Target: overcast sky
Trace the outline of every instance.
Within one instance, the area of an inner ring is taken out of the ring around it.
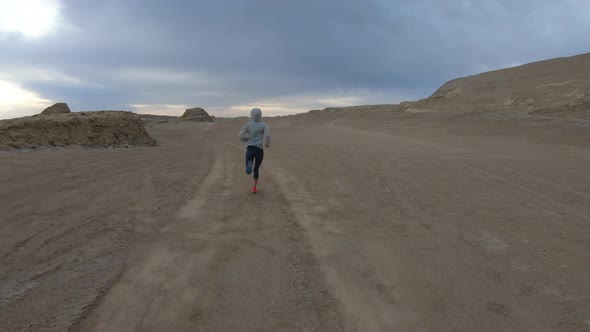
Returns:
[[[385,103],[394,103],[426,97],[447,80],[484,71],[550,58],[590,52],[590,1],[586,0],[312,0],[277,1],[236,0],[230,1],[98,0],[0,0],[0,119],[34,114],[57,101],[66,101],[74,111],[109,109],[119,109],[145,113],[180,114],[187,107],[200,106],[217,116],[246,115],[251,107],[260,106],[266,115],[293,113],[333,106]]]

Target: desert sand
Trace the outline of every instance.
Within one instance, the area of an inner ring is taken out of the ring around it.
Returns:
[[[574,116],[566,114],[569,101],[539,104],[535,98],[524,105],[499,110],[490,106],[506,96],[480,104],[472,93],[454,108],[440,97],[413,103],[324,110],[299,115],[266,119],[272,130],[273,145],[265,150],[258,195],[250,194],[251,179],[244,172],[244,147],[237,137],[244,120],[225,119],[212,123],[155,121],[146,128],[158,146],[127,149],[65,149],[24,152],[0,151],[0,330],[147,331],[242,330],[401,331],[590,331],[590,128],[586,111],[576,107]],[[543,80],[582,91],[570,97],[584,102],[583,83],[554,73],[554,78]],[[532,80],[531,88],[548,93]],[[549,113],[533,113],[539,109],[551,109]]]

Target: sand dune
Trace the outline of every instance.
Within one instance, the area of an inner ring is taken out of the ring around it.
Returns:
[[[572,116],[590,118],[590,53],[571,57],[548,60],[453,80],[446,83],[427,99],[427,104],[446,109],[466,108],[473,110],[504,110],[529,114],[539,114],[557,116]]]
[[[449,112],[455,118],[460,114],[470,116],[486,114],[513,119],[529,118],[534,119],[590,119],[590,53],[576,56],[542,61],[511,68],[493,71],[467,77],[454,79],[444,84],[429,97],[421,100],[392,105],[375,105],[326,108],[323,112],[335,113],[340,112],[404,112],[416,113]]]
[[[161,145],[128,149],[75,149],[47,150],[24,153],[0,151],[0,330],[110,331],[133,330],[193,330],[528,331],[584,331],[590,329],[590,128],[580,124],[587,111],[565,116],[555,107],[580,97],[570,93],[586,83],[559,61],[586,61],[584,57],[545,62],[553,78],[531,79],[543,76],[543,62],[448,83],[429,99],[413,103],[332,109],[266,120],[273,132],[273,146],[265,151],[258,195],[249,194],[250,180],[243,172],[243,146],[236,136],[244,120],[220,120],[213,123],[152,121],[146,130]],[[519,112],[519,117],[491,116],[504,100],[502,112]],[[548,120],[536,113],[541,105],[553,110]],[[487,81],[496,83],[495,92],[480,92]],[[482,105],[470,113],[465,105]],[[447,108],[455,100],[458,109]],[[514,88],[499,87],[503,81]]]

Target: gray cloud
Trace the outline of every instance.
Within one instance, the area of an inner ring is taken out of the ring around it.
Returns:
[[[33,41],[14,34],[0,39],[0,69],[8,73],[11,80],[47,99],[71,101],[74,109],[130,109],[132,104],[157,104],[200,105],[220,112],[233,106],[281,100],[282,106],[321,108],[337,99],[361,103],[394,102],[426,96],[446,80],[486,70],[548,58],[588,52],[590,48],[586,32],[590,30],[590,4],[586,1],[477,1],[399,0],[335,1],[226,1],[213,3],[209,1],[86,1],[69,0],[63,3],[61,28],[54,34]],[[54,79],[41,79],[33,75],[20,75],[19,71],[32,68],[58,73]]]

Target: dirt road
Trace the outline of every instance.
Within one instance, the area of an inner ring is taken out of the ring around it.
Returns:
[[[243,147],[236,138],[241,122],[227,120],[214,124],[159,125],[148,131],[162,143],[158,147],[110,150],[66,150],[0,154],[0,330],[254,330],[513,331],[590,331],[590,148],[557,140],[548,144],[547,135],[559,135],[558,131],[540,130],[523,133],[511,128],[484,126],[467,134],[424,123],[396,126],[358,121],[354,116],[326,116],[320,114],[270,120],[274,145],[265,152],[258,195],[249,194],[250,180],[243,172]]]

